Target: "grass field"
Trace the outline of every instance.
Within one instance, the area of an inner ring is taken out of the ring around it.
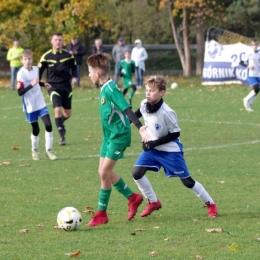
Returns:
[[[0,164],[9,161],[10,165],[0,165],[0,200],[1,210],[0,233],[0,259],[9,260],[38,259],[58,260],[70,258],[64,254],[82,250],[77,259],[162,259],[176,260],[199,259],[237,260],[244,259],[252,260],[259,259],[260,234],[259,177],[259,148],[260,144],[259,131],[260,124],[259,120],[260,102],[256,101],[254,106],[255,112],[249,113],[243,109],[242,99],[249,91],[247,86],[202,86],[199,78],[194,77],[186,79],[180,77],[175,79],[179,86],[176,90],[168,89],[164,99],[177,113],[181,130],[181,140],[185,149],[185,157],[192,177],[202,183],[218,204],[220,216],[210,220],[201,201],[175,178],[166,179],[162,170],[156,174],[151,172],[147,174],[163,206],[161,210],[155,212],[147,218],[139,217],[140,212],[145,208],[146,202],[141,205],[137,215],[132,221],[127,221],[127,201],[113,189],[108,209],[109,221],[107,225],[91,228],[85,226],[91,218],[89,214],[82,213],[83,223],[77,231],[67,232],[54,228],[58,211],[65,206],[74,206],[82,212],[85,206],[91,206],[96,210],[100,181],[97,172],[99,157],[99,149],[102,138],[98,107],[99,90],[85,87],[81,90],[75,89],[73,99],[73,113],[71,119],[66,122],[67,134],[67,145],[63,147],[58,146],[58,135],[53,118],[53,112],[46,92],[44,92],[52,119],[54,131],[54,150],[58,158],[55,162],[48,160],[44,153],[44,128],[41,122],[40,145],[41,161],[32,161],[30,150],[30,135],[31,127],[26,121],[22,111],[20,98],[16,92],[4,87],[0,88],[1,115],[0,120]],[[137,192],[137,188],[131,176],[131,169],[141,150],[140,137],[136,129],[132,127],[132,146],[126,150],[125,158],[117,163],[115,171],[119,173],[133,190]],[[136,109],[145,95],[143,89],[135,94],[132,108]],[[204,229],[219,228],[224,231],[209,233]],[[28,229],[29,233],[19,233],[23,229]],[[157,252],[157,256],[150,256],[151,252]],[[6,85],[5,80],[0,80],[0,84]],[[45,227],[38,227],[39,223]]]

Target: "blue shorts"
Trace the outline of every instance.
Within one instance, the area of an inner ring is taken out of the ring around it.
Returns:
[[[33,112],[31,113],[29,113],[25,112],[27,119],[29,123],[37,122],[38,121],[38,117],[41,117],[47,114],[49,114],[48,108],[46,107],[45,107],[41,109]]]
[[[146,167],[151,171],[157,172],[159,171],[162,166],[163,166],[166,177],[178,177],[182,179],[189,177],[190,175],[184,159],[183,154],[182,152],[171,152],[159,151],[155,149],[151,149],[151,150],[144,152],[141,153],[141,154],[135,163],[135,166],[139,166]]]
[[[260,85],[260,78],[258,77],[248,77],[248,85],[252,87],[253,85],[258,84]]]

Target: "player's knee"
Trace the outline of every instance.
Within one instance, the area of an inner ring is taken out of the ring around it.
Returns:
[[[45,130],[48,132],[52,132],[52,124],[50,123],[45,125]]]
[[[144,167],[136,166],[134,166],[132,170],[132,175],[135,180],[137,180],[141,179],[144,175],[146,171]]]
[[[32,133],[34,136],[38,136],[40,132],[40,129],[38,128],[34,128],[32,132]]]
[[[255,84],[254,86],[253,84],[253,88],[256,94],[258,94],[259,90],[259,84]]]
[[[133,85],[132,88],[135,92],[136,90],[136,85]]]
[[[190,189],[194,187],[195,183],[195,181],[190,177],[183,179],[180,180],[182,181],[183,185]]]

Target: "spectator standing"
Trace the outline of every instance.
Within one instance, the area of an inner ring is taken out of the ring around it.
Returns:
[[[13,43],[13,47],[11,47],[8,51],[7,55],[7,59],[10,63],[11,73],[11,89],[14,90],[15,88],[15,82],[17,75],[18,72],[22,66],[22,63],[20,59],[21,57],[21,55],[24,49],[20,46],[20,44],[18,40],[14,40]]]
[[[80,87],[80,73],[82,62],[83,56],[86,55],[86,50],[85,48],[78,39],[77,37],[72,37],[71,39],[71,43],[66,46],[66,50],[68,50],[70,54],[72,54],[74,57],[76,61],[77,65],[77,72],[78,76],[77,87]]]
[[[145,48],[143,46],[142,48],[142,43],[140,39],[136,39],[138,40],[135,40],[135,46],[132,51],[131,58],[135,62],[136,66],[135,73],[137,88],[142,88],[143,82],[143,77],[145,69],[145,61],[148,57],[148,55]]]
[[[126,45],[124,40],[123,38],[119,38],[118,40],[118,44],[115,45],[112,50],[112,56],[115,63],[114,81],[117,85],[118,84],[119,72],[120,61],[124,59],[124,55],[125,49],[130,49],[130,47]]]
[[[91,54],[94,55],[92,54],[108,53],[107,49],[104,47],[101,39],[96,39],[94,43],[94,45],[91,49]],[[99,83],[95,83],[95,88],[98,88],[99,87]]]
[[[94,43],[94,45],[91,50],[91,54],[95,54],[106,53],[108,52],[106,48],[104,47],[101,39],[96,39]]]

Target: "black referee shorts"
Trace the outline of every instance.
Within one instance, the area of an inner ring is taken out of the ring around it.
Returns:
[[[52,82],[51,86],[52,86],[48,91],[50,97],[51,103],[52,101],[53,108],[58,107],[62,107],[65,109],[71,109],[72,97],[72,88],[70,83],[57,84],[53,84]]]

